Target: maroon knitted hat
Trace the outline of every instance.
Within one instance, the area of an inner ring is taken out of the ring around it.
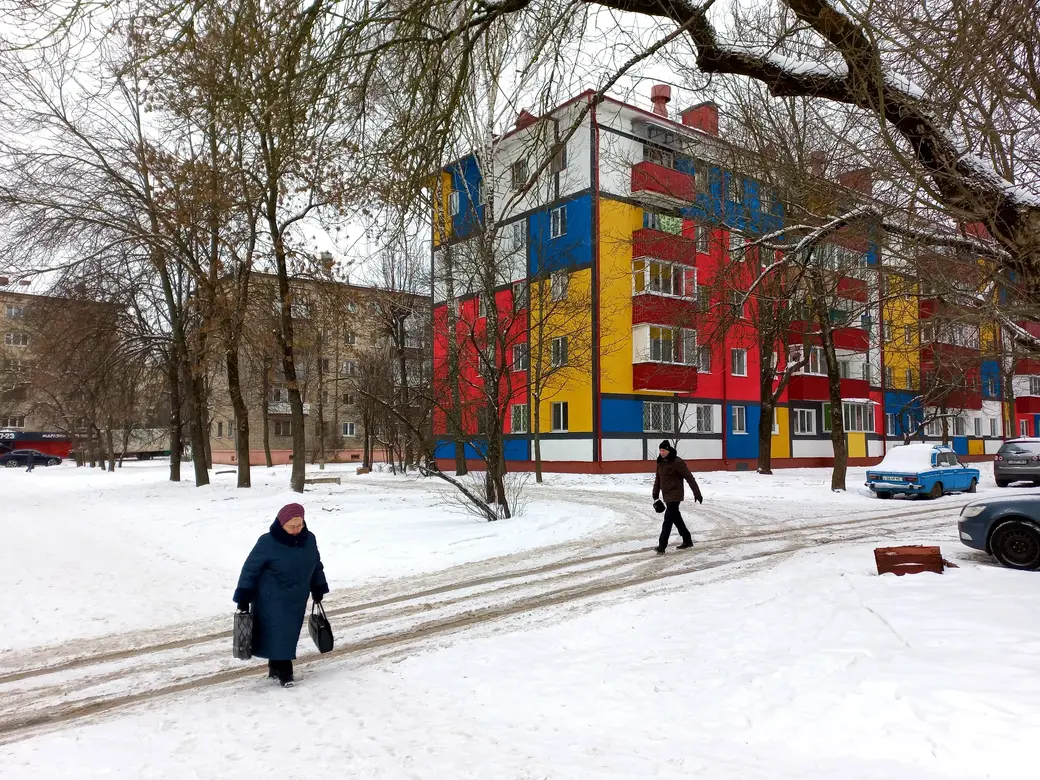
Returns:
[[[304,508],[301,504],[295,503],[291,503],[282,507],[277,514],[277,521],[283,526],[292,519],[296,517],[304,518],[305,514]]]

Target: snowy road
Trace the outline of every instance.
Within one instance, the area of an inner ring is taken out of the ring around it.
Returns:
[[[584,610],[590,603],[624,599],[626,590],[669,579],[701,573],[705,583],[740,577],[771,566],[798,551],[829,544],[935,532],[945,536],[953,529],[958,509],[969,497],[954,498],[933,505],[889,503],[807,519],[787,510],[782,518],[772,522],[761,516],[771,510],[760,502],[697,507],[698,529],[694,551],[654,557],[647,546],[645,497],[594,490],[570,489],[566,500],[632,517],[632,524],[616,524],[593,539],[571,541],[422,575],[377,583],[335,593],[325,605],[338,633],[338,648],[328,656],[302,655],[299,666],[303,675],[317,665],[348,657],[354,665],[396,657],[431,639],[477,627],[487,630],[509,629],[509,618],[569,604]],[[257,675],[258,667],[232,661],[226,617],[161,630],[6,654],[0,667],[0,743],[8,743],[136,705]]]

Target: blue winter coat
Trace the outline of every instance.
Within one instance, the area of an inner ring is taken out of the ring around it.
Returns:
[[[296,650],[305,614],[308,595],[314,593],[322,595],[329,591],[315,537],[306,527],[296,536],[287,533],[276,520],[272,525],[270,531],[259,538],[244,564],[234,596],[235,603],[250,602],[253,606],[254,621],[252,645],[252,655],[272,660],[291,660],[296,658]]]

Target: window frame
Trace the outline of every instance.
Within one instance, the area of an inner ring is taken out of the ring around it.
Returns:
[[[748,433],[747,426],[746,405],[733,405],[731,408],[731,430],[734,435],[745,435]],[[738,419],[741,424],[738,429]]]
[[[561,238],[567,234],[567,205],[565,204],[550,209],[550,239],[556,239]]]
[[[792,431],[793,435],[802,436],[816,436],[816,410],[812,408],[795,408],[790,410],[795,418],[792,421]],[[808,421],[808,425],[804,424]]]
[[[530,432],[530,410],[528,404],[524,403],[522,404],[512,404],[510,407],[510,432],[513,434],[526,434]],[[520,419],[519,422],[523,424],[518,427],[518,411]]]
[[[552,301],[557,302],[566,300],[569,291],[570,281],[570,271],[566,269],[561,269],[552,272],[550,279],[550,296]]]
[[[356,422],[350,421],[343,421],[341,424],[342,438],[357,438],[357,426]],[[349,427],[349,433],[348,430],[348,425]]]
[[[565,433],[569,432],[569,402],[562,401],[560,402],[552,402],[550,407],[551,423],[552,432],[557,433]]]
[[[714,406],[711,404],[695,404],[695,424],[696,432],[700,434],[714,434]]]
[[[514,372],[525,372],[529,370],[530,366],[530,354],[528,341],[512,346],[511,355],[511,370]]]
[[[731,348],[731,376],[738,377],[748,377],[748,363],[747,356],[748,350],[741,348]],[[738,354],[741,356],[742,368],[739,373],[736,369],[736,362]]]
[[[553,337],[551,341],[551,368],[563,368],[569,366],[569,340],[568,336],[561,336],[559,337]]]
[[[526,187],[530,179],[529,164],[527,158],[521,158],[510,164],[510,186],[512,191],[521,191]]]
[[[675,434],[676,424],[675,403],[671,401],[643,401],[643,433],[658,433]],[[656,411],[658,418],[658,426],[654,426],[654,415]]]

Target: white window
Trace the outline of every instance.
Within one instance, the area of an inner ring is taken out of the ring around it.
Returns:
[[[710,346],[700,346],[697,351],[697,359],[696,363],[699,373],[703,373],[707,374],[711,372],[711,361],[712,355]]]
[[[795,435],[811,435],[815,434],[815,429],[816,415],[814,409],[793,409],[793,431]]]
[[[512,298],[514,311],[519,311],[527,307],[528,299],[527,287],[526,282],[521,281],[512,283]]]
[[[912,326],[908,325],[904,327],[904,340],[907,345],[912,345],[914,338],[914,330]]]
[[[291,424],[291,420],[274,420],[273,431],[275,436],[282,437],[288,437],[292,435]]]
[[[921,327],[921,341],[925,344],[933,342],[934,336],[933,327],[930,325],[926,325]]]
[[[563,301],[567,296],[569,287],[570,275],[568,271],[564,270],[552,272],[551,281],[551,297],[553,301]]]
[[[734,434],[747,434],[746,421],[746,407],[742,406],[733,406],[732,409],[733,427],[732,429]]]
[[[704,225],[699,224],[695,226],[695,234],[696,250],[698,253],[705,254],[709,253],[710,245],[710,232],[708,227]]]
[[[568,153],[567,146],[563,145],[553,157],[550,166],[550,172],[554,174],[564,171],[568,165]]]
[[[873,404],[843,403],[843,409],[845,430],[848,432],[874,432],[874,408]]]
[[[515,404],[511,406],[511,432],[515,434],[520,434],[527,433],[529,428],[529,407],[525,404]]]
[[[852,363],[848,360],[839,360],[838,364],[839,366],[839,375],[841,379],[848,379],[852,378]]]
[[[449,196],[449,211],[451,216],[458,216],[460,209],[460,193],[457,191],[452,191]]]
[[[712,405],[697,405],[695,410],[696,420],[696,429],[697,433],[713,433],[714,429],[714,414]]]
[[[675,362],[676,347],[673,328],[654,326],[649,328],[650,342],[650,361],[655,362],[670,363]]]
[[[779,426],[777,409],[774,406],[772,417],[772,435],[779,435]]]
[[[990,432],[990,436],[994,438],[998,436],[998,422],[997,418],[990,418],[989,423]]]
[[[760,211],[766,213],[771,213],[775,203],[772,192],[768,187],[763,184],[759,184],[759,191]]]
[[[349,346],[356,345],[357,341],[357,334],[353,331],[349,330],[344,333],[344,345]]]
[[[651,432],[674,433],[674,406],[672,402],[643,402],[643,418],[644,432]]]
[[[674,168],[675,161],[675,157],[672,151],[659,147],[648,144],[643,144],[643,159],[668,168]]]
[[[286,387],[279,385],[273,385],[269,391],[269,401],[272,403],[288,403],[288,390]]]
[[[356,437],[356,422],[342,422],[342,436],[346,438],[352,438]]]
[[[341,398],[342,404],[346,406],[351,406],[355,404],[355,399],[353,393],[344,393]]]
[[[1028,420],[1019,420],[1019,435],[1023,437],[1028,436]]]
[[[744,202],[744,178],[731,172],[729,182],[729,190],[730,200],[735,203],[740,204]]]
[[[729,236],[729,251],[731,260],[735,262],[743,262],[745,253],[744,236],[738,232],[734,231],[730,231]]]
[[[861,379],[869,383],[873,384],[873,380],[872,367],[869,362],[865,362],[861,364]]]
[[[5,334],[5,345],[10,346],[28,346],[29,342],[29,337],[27,333],[9,332]]]
[[[695,181],[695,186],[698,193],[708,193],[710,189],[709,173],[709,169],[706,163],[702,162],[698,162],[694,171]]]
[[[1033,376],[1029,378],[1030,388],[1029,395],[1034,396],[1040,396],[1040,377]]]
[[[216,438],[223,438],[224,425],[225,424],[221,421],[217,423],[217,429]]]
[[[964,418],[957,416],[959,417],[954,418],[954,423],[953,427],[955,436],[966,436],[966,424]]]
[[[897,415],[894,413],[886,413],[886,435],[893,436],[897,435]]]
[[[510,227],[511,242],[512,250],[518,252],[524,250],[527,244],[527,229],[526,220],[521,220],[511,224]]]
[[[889,320],[884,320],[882,323],[882,337],[885,342],[889,342],[893,341],[893,323]]]
[[[558,337],[552,339],[551,346],[551,357],[552,367],[557,368],[568,365],[568,337]]]
[[[914,379],[914,373],[913,369],[908,368],[905,372],[905,383],[906,389],[913,389],[915,384]]]
[[[356,377],[359,373],[359,366],[357,361],[353,360],[347,360],[342,363],[342,374],[349,377]]]
[[[551,238],[558,238],[565,235],[567,231],[567,206],[561,206],[551,210],[550,215],[550,232]]]
[[[487,318],[487,297],[484,295],[479,295],[477,298],[477,302],[478,318]]]
[[[640,294],[648,292],[659,295],[689,298],[695,298],[697,294],[696,269],[688,266],[666,263],[654,260],[633,260],[633,294]]]
[[[974,431],[974,436],[978,437],[982,436],[982,419],[977,417],[973,419]]]
[[[25,307],[12,304],[5,304],[5,317],[13,319],[22,319],[25,315]]]
[[[731,349],[731,375],[743,377],[747,375],[747,351],[744,349]]]
[[[523,189],[528,184],[528,163],[526,159],[523,159],[515,161],[511,167],[511,189],[515,191]]]
[[[552,430],[555,432],[567,432],[569,429],[569,409],[568,402],[554,402],[551,406]]]
[[[890,389],[895,388],[894,372],[894,368],[890,366],[886,366],[884,370],[885,382],[886,386]]]
[[[810,347],[810,356],[807,373],[811,374],[822,375],[826,374],[826,365],[823,347]]]
[[[423,338],[422,333],[418,331],[414,328],[406,328],[404,339],[404,348],[417,349],[422,348],[423,344]]]
[[[925,436],[933,438],[938,438],[942,436],[942,421],[939,419],[935,419],[928,422],[925,426]]]
[[[358,308],[356,302],[348,302],[346,305],[347,312],[352,313],[356,313]]]
[[[529,351],[527,343],[512,346],[512,370],[516,372],[525,371],[529,368]]]
[[[8,416],[6,417],[0,417],[0,429],[21,429],[25,427],[25,416]]]

